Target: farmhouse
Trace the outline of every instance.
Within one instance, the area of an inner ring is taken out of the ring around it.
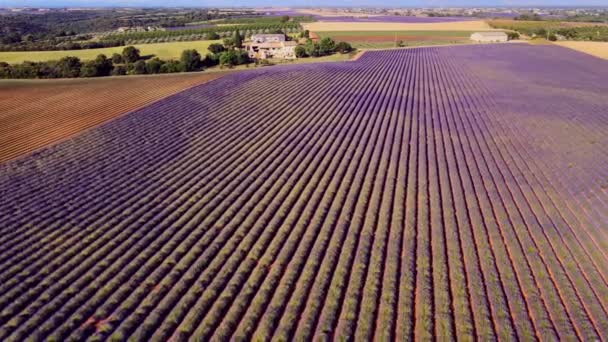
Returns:
[[[504,42],[508,41],[508,37],[506,33],[504,32],[477,32],[472,34],[470,38],[472,41],[479,42]]]
[[[296,58],[295,53],[296,42],[292,41],[286,41],[285,34],[256,34],[251,36],[251,42],[245,44],[248,54],[250,58],[261,59],[273,58],[294,59]]]

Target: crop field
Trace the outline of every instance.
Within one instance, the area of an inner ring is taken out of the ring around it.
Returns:
[[[56,141],[67,138],[75,134],[125,113],[195,85],[215,79],[227,73],[195,73],[164,75],[136,76],[86,79],[40,80],[0,80],[0,162],[5,161],[35,150]]]
[[[328,22],[319,21],[310,23],[303,23],[302,26],[312,32],[355,31],[443,31],[489,31],[493,29],[485,21],[465,21],[449,22],[429,23],[385,22],[342,22],[334,21]]]
[[[187,90],[33,154],[0,166],[0,340],[198,340],[431,340],[608,340],[608,129],[608,62],[561,47],[517,43],[369,51],[353,62],[281,66],[236,73]]]
[[[608,42],[600,42],[578,41],[561,41],[553,43],[558,45],[576,50],[604,59],[608,59]]]
[[[21,63],[25,61],[37,62],[42,61],[58,60],[67,56],[73,56],[78,57],[83,60],[88,60],[93,59],[100,54],[105,54],[108,58],[114,53],[122,53],[124,46],[118,47],[93,49],[50,51],[29,51],[7,52],[0,52],[0,62],[6,62],[10,64]],[[165,60],[172,59],[179,59],[183,50],[190,49],[196,49],[203,55],[207,53],[208,46],[213,43],[220,43],[220,40],[207,40],[203,41],[191,41],[162,43],[140,44],[133,45],[140,50],[142,55],[158,57]]]
[[[281,9],[268,12],[272,15],[279,16],[285,15],[292,16],[310,16],[316,20],[326,22],[330,21],[345,22],[386,22],[409,23],[442,23],[451,22],[474,21],[480,20],[479,18],[469,17],[425,17],[394,15],[383,15],[360,13],[347,12],[343,11],[299,9]]]
[[[332,32],[313,32],[320,37],[330,37],[335,41],[343,41],[348,42],[353,46],[357,48],[387,48],[394,47],[398,41],[402,41],[409,46],[417,45],[448,44],[461,44],[470,42],[470,36],[474,31],[336,31]]]

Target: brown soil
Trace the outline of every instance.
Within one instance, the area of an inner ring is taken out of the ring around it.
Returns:
[[[166,75],[115,77],[94,79],[30,80],[12,80],[0,82],[0,163],[9,160],[47,145],[72,136],[92,127],[193,86],[218,78],[227,73],[221,72],[214,73],[197,73]]]

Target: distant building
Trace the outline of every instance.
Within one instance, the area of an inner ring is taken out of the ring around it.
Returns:
[[[508,40],[508,36],[505,32],[493,31],[491,32],[477,32],[472,34],[470,38],[472,41],[479,42],[507,42]]]
[[[251,42],[254,43],[263,43],[278,42],[282,42],[286,41],[286,38],[284,34],[253,34],[251,38]]]
[[[295,48],[298,44],[293,41],[286,41],[285,35],[281,34],[256,34],[251,36],[251,42],[245,44],[249,57],[256,59],[278,58],[287,59],[295,59]]]

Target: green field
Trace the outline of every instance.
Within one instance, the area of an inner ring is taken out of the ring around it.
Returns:
[[[114,53],[120,53],[125,47],[114,47],[110,48],[93,49],[79,50],[49,51],[34,51],[12,52],[0,52],[0,61],[12,64],[20,63],[26,61],[36,62],[41,61],[57,60],[66,56],[75,56],[84,60],[93,59],[100,54],[104,54],[109,57]],[[190,49],[196,49],[204,56],[207,52],[207,47],[213,43],[219,43],[219,40],[210,40],[206,41],[195,41],[145,44],[135,45],[141,52],[142,56],[146,56],[153,55],[162,59],[174,59],[179,58],[183,50]]]
[[[446,45],[447,44],[460,44],[469,42],[469,38],[473,31],[326,31],[324,32],[315,32],[320,38],[329,37],[337,41],[345,41],[350,43],[353,47],[361,49],[378,49],[395,47],[397,41],[403,41],[406,46]]]

